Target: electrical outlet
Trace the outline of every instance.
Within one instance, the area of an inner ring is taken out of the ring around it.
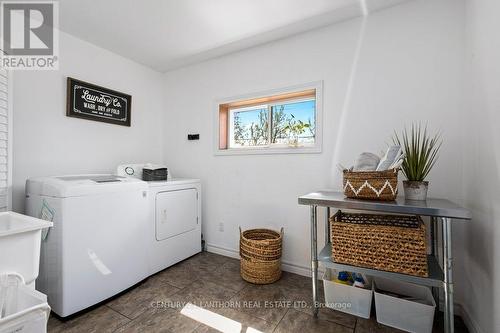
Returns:
[[[221,222],[219,224],[219,232],[224,232],[224,224],[225,223]]]

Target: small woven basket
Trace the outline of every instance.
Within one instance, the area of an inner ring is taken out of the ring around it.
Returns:
[[[275,282],[281,278],[281,262],[283,234],[283,228],[278,232],[267,229],[255,229],[247,230],[242,232],[240,227],[240,253],[241,277],[248,282],[256,284],[269,284]]]
[[[355,266],[400,273],[427,278],[428,274],[425,227],[420,216],[384,215],[379,215],[344,213],[340,211],[330,218],[332,247],[332,260],[337,263],[349,264]]]
[[[343,170],[343,190],[346,197],[350,198],[376,200],[392,201],[396,199],[398,188],[398,169],[392,169],[384,171],[355,171]]]

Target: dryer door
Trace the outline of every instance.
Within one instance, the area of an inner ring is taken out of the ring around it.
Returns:
[[[197,189],[184,189],[157,193],[156,199],[156,240],[161,241],[192,230],[196,228],[198,222],[197,211]]]

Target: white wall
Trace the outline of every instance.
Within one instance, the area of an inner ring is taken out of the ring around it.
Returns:
[[[60,33],[60,69],[56,71],[18,71],[14,73],[14,121],[13,140],[14,144],[13,179],[13,209],[22,212],[24,208],[24,187],[26,179],[30,177],[63,174],[110,172],[115,171],[117,165],[124,162],[161,161],[161,145],[162,93],[163,75],[129,60],[63,33]],[[127,127],[66,117],[66,79],[69,76],[127,93],[132,95],[132,127]]]
[[[24,211],[24,182],[28,177],[84,172],[110,172],[121,162],[165,161],[175,176],[200,177],[204,183],[203,226],[205,236],[212,250],[238,251],[238,226],[245,228],[264,226],[274,228],[285,227],[285,261],[288,268],[306,274],[309,263],[309,234],[308,209],[297,205],[297,196],[319,188],[338,187],[341,179],[335,168],[336,163],[350,164],[356,155],[363,151],[380,152],[390,140],[392,132],[415,120],[427,121],[430,127],[443,130],[445,142],[439,161],[432,173],[430,195],[464,202],[473,209],[474,221],[467,226],[458,223],[454,228],[455,272],[457,300],[466,308],[466,319],[476,331],[486,332],[500,331],[500,320],[492,315],[500,309],[499,269],[494,256],[499,253],[500,228],[495,225],[500,213],[499,135],[500,79],[500,44],[496,35],[500,28],[496,15],[500,11],[499,3],[492,0],[467,0],[466,12],[463,0],[417,0],[375,13],[368,17],[364,32],[362,19],[353,20],[191,66],[162,75],[117,55],[62,33],[61,38],[60,70],[55,72],[15,72],[14,80],[14,210]],[[213,152],[213,112],[216,99],[317,81],[324,80],[324,141],[322,154],[289,155],[215,156]],[[133,98],[131,128],[65,117],[67,75],[131,94]],[[201,141],[187,142],[187,133],[201,133]],[[467,24],[467,45],[464,39],[464,20]],[[224,223],[224,232],[218,231],[220,223]],[[467,71],[464,78],[464,59]]]
[[[493,332],[500,332],[500,267],[499,263],[500,251],[500,114],[500,40],[498,34],[500,30],[500,21],[498,17],[500,10],[500,2],[492,0],[467,0],[466,23],[467,40],[466,55],[466,94],[467,99],[464,132],[466,142],[464,158],[465,170],[464,190],[466,195],[466,202],[473,212],[473,219],[466,230],[464,244],[466,251],[465,264],[467,269],[463,271],[463,281],[464,304],[471,319],[474,331],[486,333]]]
[[[384,149],[394,131],[415,120],[427,121],[432,128],[440,128],[444,131],[445,144],[439,161],[432,173],[430,195],[461,200],[461,101],[463,62],[464,1],[449,0],[435,1],[420,0],[411,2],[375,13],[367,18],[365,35],[360,50],[358,68],[354,72],[350,103],[346,103],[346,94],[362,20],[353,20],[167,73],[165,91],[167,117],[164,128],[165,138],[164,159],[175,175],[201,177],[204,186],[203,229],[208,243],[214,249],[238,250],[238,226],[245,228],[258,227],[285,228],[284,261],[306,272],[309,265],[309,237],[308,208],[297,205],[297,196],[317,189],[339,185],[340,177],[334,167],[338,161],[349,165],[361,151],[379,152]],[[216,130],[213,126],[214,103],[216,99],[305,83],[318,80],[324,80],[324,141],[322,154],[299,155],[214,156],[212,140]],[[200,142],[186,141],[187,132],[200,133]],[[224,233],[219,231],[219,223],[225,223]],[[457,233],[457,243],[462,244]]]

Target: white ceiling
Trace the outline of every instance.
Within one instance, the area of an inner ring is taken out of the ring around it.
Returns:
[[[141,0],[60,0],[60,29],[70,34],[162,72],[274,40],[362,15],[364,6],[369,12],[397,4],[407,0]]]

